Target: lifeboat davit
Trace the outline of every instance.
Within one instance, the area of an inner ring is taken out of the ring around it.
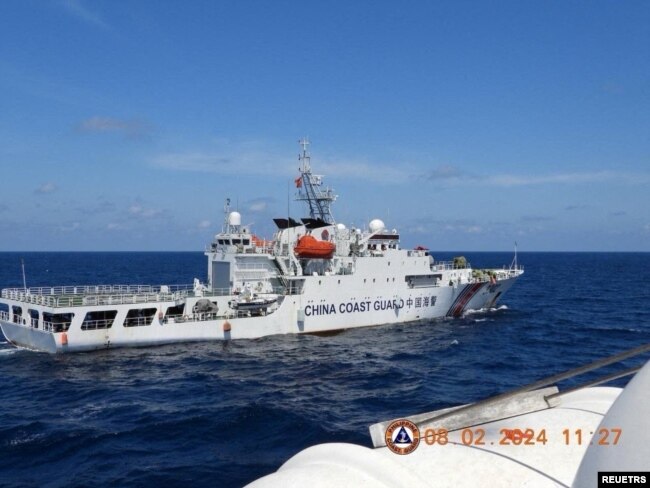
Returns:
[[[296,255],[301,258],[324,259],[328,259],[332,258],[336,248],[335,244],[325,241],[316,240],[312,235],[306,235],[301,237],[300,237],[294,250]]]

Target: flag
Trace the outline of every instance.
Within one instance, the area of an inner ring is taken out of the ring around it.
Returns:
[[[301,188],[302,186],[302,176],[300,176],[294,180],[295,184],[295,185],[297,188]]]

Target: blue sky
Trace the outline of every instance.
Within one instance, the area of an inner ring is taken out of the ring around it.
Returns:
[[[286,215],[288,185],[297,175],[298,138],[310,137],[314,170],[324,174],[340,196],[333,209],[336,219],[358,227],[377,217],[401,231],[403,246],[426,245],[435,250],[510,250],[516,240],[523,251],[650,251],[650,4],[646,1],[445,2],[169,1],[4,0],[0,5],[0,250],[201,250],[221,224],[223,200],[229,196],[258,235],[271,237],[273,217]],[[291,215],[302,215],[298,203],[291,203]]]

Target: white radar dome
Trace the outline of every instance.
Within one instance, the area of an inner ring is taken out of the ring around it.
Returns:
[[[241,214],[238,212],[234,211],[230,213],[228,217],[228,221],[229,225],[236,226],[242,225],[241,224]]]
[[[383,221],[379,219],[374,219],[370,222],[369,227],[370,231],[374,233],[382,230],[385,229],[385,225]]]
[[[346,226],[342,223],[338,223],[337,225],[337,229],[341,231],[346,229]]]

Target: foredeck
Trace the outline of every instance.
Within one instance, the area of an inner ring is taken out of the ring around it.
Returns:
[[[88,285],[80,286],[39,287],[33,288],[11,288],[3,289],[1,296],[5,299],[55,308],[88,306],[129,304],[178,301],[195,295],[194,286],[190,285]],[[230,294],[230,290],[226,288],[207,291],[202,291],[202,296],[224,296]]]

